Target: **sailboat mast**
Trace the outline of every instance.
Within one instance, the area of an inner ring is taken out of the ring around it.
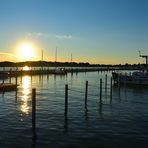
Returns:
[[[41,56],[42,66],[42,72],[43,70],[43,48],[42,50]]]
[[[71,54],[71,64],[72,62],[72,52]]]
[[[43,48],[42,50],[42,57],[41,58],[43,62]]]
[[[57,62],[57,48],[56,46],[55,58],[55,62]]]

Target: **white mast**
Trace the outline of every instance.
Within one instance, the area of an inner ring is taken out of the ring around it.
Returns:
[[[56,46],[55,58],[55,62],[57,62],[57,48]]]

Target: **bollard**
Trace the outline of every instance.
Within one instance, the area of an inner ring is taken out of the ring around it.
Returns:
[[[85,94],[85,108],[87,111],[87,101],[88,89],[88,81],[86,81]]]
[[[67,116],[68,108],[68,84],[66,84],[65,87],[65,110],[64,115]]]
[[[37,138],[36,137],[36,90],[34,87],[32,90],[32,127],[33,139]]]
[[[100,104],[102,104],[102,79],[100,79]]]

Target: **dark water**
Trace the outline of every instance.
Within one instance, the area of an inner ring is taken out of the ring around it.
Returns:
[[[103,105],[99,106],[99,79],[103,77],[103,87],[104,83],[105,73],[91,72],[89,73],[79,73],[72,76],[69,73],[68,76],[59,76],[49,75],[49,77],[45,76],[26,76],[18,78],[19,87],[17,92],[7,92],[0,94],[0,148],[59,148],[80,147],[85,148],[89,147],[104,148],[137,147],[143,148],[148,147],[148,87],[132,87],[134,86],[127,87],[123,86],[119,89],[115,86],[113,86],[113,96],[111,101],[109,89],[103,91]],[[35,87],[37,91],[37,126],[37,139],[32,141],[31,114],[31,90]],[[64,116],[64,87],[67,82],[69,89],[69,106],[67,119]],[[85,82],[87,79],[89,84],[88,89],[88,110],[86,113],[84,107]],[[108,89],[110,86],[110,73],[108,73]],[[14,78],[11,82],[15,82]]]

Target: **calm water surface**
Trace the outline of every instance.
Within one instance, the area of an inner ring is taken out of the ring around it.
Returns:
[[[109,147],[113,148],[128,147],[138,147],[143,148],[148,147],[148,87],[129,87],[122,86],[119,91],[118,86],[113,86],[113,96],[111,101],[109,89],[103,91],[103,105],[99,106],[99,81],[101,77],[103,80],[103,87],[104,83],[105,73],[90,72],[88,73],[81,73],[64,76],[56,76],[52,75],[36,76],[31,77],[29,76],[18,77],[18,91],[1,93],[0,96],[0,148],[55,148],[84,147],[82,148],[97,147],[104,148]],[[32,88],[36,88],[37,92],[37,97],[37,137],[36,141],[32,140],[31,115],[31,94]],[[69,90],[69,106],[67,119],[64,116],[64,92],[65,84],[68,84]],[[85,83],[87,79],[89,84],[88,89],[88,111],[84,111],[84,105]],[[108,77],[108,89],[110,86],[110,79],[111,73],[107,73]],[[11,82],[15,82],[14,78]]]

